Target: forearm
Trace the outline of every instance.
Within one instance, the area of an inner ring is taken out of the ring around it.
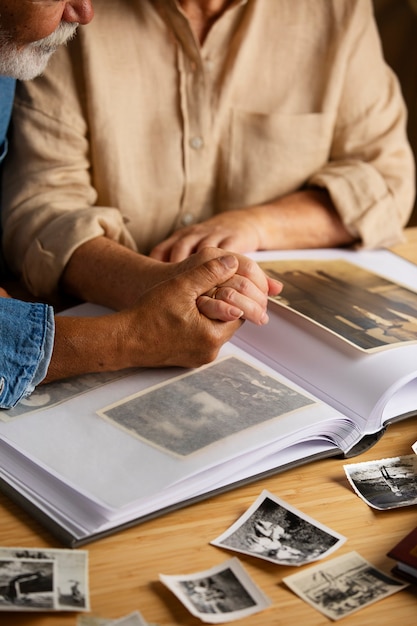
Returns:
[[[80,375],[108,371],[115,371],[129,366],[126,346],[119,341],[119,329],[110,316],[92,317],[75,317],[57,316],[55,320],[55,337],[53,351],[47,374],[41,384]]]
[[[161,367],[172,366],[195,367],[211,361],[215,358],[221,346],[227,341],[242,323],[238,316],[232,316],[230,321],[224,322],[204,316],[197,307],[197,302],[203,294],[232,278],[238,268],[238,260],[229,255],[221,258],[211,259],[146,292],[135,307],[112,314],[89,318],[58,316],[55,320],[55,340],[53,352],[45,382],[93,372],[112,371],[134,367]]]
[[[320,189],[312,189],[292,193],[273,202],[257,207],[247,209],[257,222],[260,241],[259,249],[292,249],[315,248],[328,248],[352,244],[355,240],[346,229],[335,209],[327,192]]]
[[[67,293],[80,299],[112,308],[118,310],[129,307],[135,304],[142,293],[159,282],[160,267],[161,263],[139,254],[116,242],[103,236],[91,240],[82,245],[75,251],[66,267],[61,280],[61,287]]]

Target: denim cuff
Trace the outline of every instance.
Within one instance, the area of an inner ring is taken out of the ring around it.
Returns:
[[[36,386],[45,378],[49,365],[53,349],[55,327],[53,309],[48,305],[36,303],[29,303],[10,298],[0,298],[0,339],[2,350],[0,361],[0,408],[5,409],[14,407],[22,398],[31,394]]]

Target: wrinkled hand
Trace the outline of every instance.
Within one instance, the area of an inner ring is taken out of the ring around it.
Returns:
[[[113,240],[100,236],[85,243],[75,251],[66,268],[61,283],[66,291],[77,298],[117,310],[128,309],[138,303],[144,293],[156,286],[180,275],[186,271],[203,264],[210,260],[230,253],[218,248],[205,248],[180,262],[168,262],[160,261],[138,253]],[[237,260],[237,269],[230,274],[228,280],[222,282],[230,289],[216,292],[216,300],[223,298],[228,305],[239,308],[239,314],[248,320],[259,323],[266,310],[266,298],[271,289],[278,293],[281,286],[267,278],[256,263],[239,254],[233,254]],[[230,314],[224,319],[224,309],[219,313],[219,304],[208,303],[204,311],[211,318],[219,317],[225,321],[230,321]],[[212,284],[210,293],[206,296],[214,295],[214,291],[221,283]],[[84,271],[87,266],[89,271]]]
[[[199,251],[206,247],[215,247],[236,252],[245,253],[261,249],[261,239],[259,221],[251,209],[243,209],[223,212],[203,222],[177,230],[168,238],[156,246],[150,253],[150,257],[163,261],[178,262]]]
[[[228,322],[224,306],[227,304],[240,311],[242,318],[258,325],[265,325],[269,319],[267,313],[268,295],[278,295],[282,290],[282,284],[266,275],[259,267],[257,263],[242,255],[232,255],[238,260],[238,267],[236,273],[229,279],[208,292],[198,299],[198,306],[201,312],[212,319],[221,319]]]
[[[198,299],[198,306],[201,312],[211,319],[218,319],[224,321],[230,321],[238,316],[259,325],[268,323],[267,306],[269,295],[278,295],[282,289],[282,284],[266,276],[256,262],[243,255],[232,253],[228,251],[227,255],[235,258],[237,262],[234,274],[227,280],[217,284]],[[210,258],[214,258],[226,253],[216,248],[206,248],[181,262],[174,265],[177,273],[198,265]]]
[[[119,345],[124,346],[125,354],[130,354],[130,362],[123,366],[141,366],[152,367],[173,366],[196,367],[213,360],[224,343],[229,340],[242,323],[240,319],[241,311],[229,303],[208,298],[212,303],[206,302],[203,294],[232,279],[239,265],[238,261],[234,256],[226,255],[208,261],[195,267],[186,270],[177,276],[157,285],[144,293],[135,307],[126,311],[121,311],[112,315],[113,321],[117,321],[120,332],[118,339]],[[199,310],[198,301],[201,307],[209,316]],[[222,317],[228,321],[221,321],[215,316]]]
[[[226,322],[210,319],[199,310],[197,302],[201,296],[232,277],[238,267],[238,261],[232,256],[224,255],[188,269],[176,276],[158,284],[142,294],[136,305],[114,313],[93,317],[56,316],[54,348],[45,383],[64,378],[93,372],[114,371],[132,367],[165,367],[170,366],[197,367],[214,359],[223,344],[228,341],[243,322],[233,312],[233,307],[222,302],[222,314],[232,320]]]
[[[45,383],[64,378],[93,372],[112,371],[133,367],[163,367],[170,366],[197,367],[214,359],[223,344],[230,339],[243,322],[242,309],[257,308],[262,317],[262,306],[251,299],[254,291],[257,300],[265,298],[265,291],[279,289],[279,284],[266,278],[258,266],[248,259],[213,249],[209,249],[191,258],[182,264],[182,271],[176,275],[160,281],[141,295],[135,305],[117,312],[95,317],[56,316],[54,348]],[[246,289],[250,295],[244,295]]]

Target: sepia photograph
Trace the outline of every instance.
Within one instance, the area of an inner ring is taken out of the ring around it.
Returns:
[[[186,576],[171,576],[160,574],[160,579],[178,598],[193,615],[208,623],[221,623],[231,621],[252,615],[270,606],[270,601],[250,578],[237,558],[233,558],[222,564],[205,571]]]
[[[400,285],[344,260],[306,260],[297,259],[290,260],[263,262],[259,264],[268,275],[284,283],[283,293],[270,299],[290,309],[333,333],[361,350],[372,351],[383,349],[400,343],[416,342],[417,332],[417,292]]]
[[[346,538],[321,524],[278,498],[265,489],[247,511],[225,532],[210,543],[213,545],[257,557],[281,565],[300,566],[325,557],[331,554],[345,542]]]
[[[413,454],[404,456],[344,465],[344,469],[349,482],[356,494],[370,506],[379,510],[398,508],[417,504],[417,455]]]
[[[290,589],[306,602],[331,619],[336,621],[398,591],[408,586],[376,568],[354,551],[327,562],[313,566],[304,571],[286,577],[282,580]]]
[[[297,409],[315,404],[312,399],[236,357],[229,357],[170,380],[162,384],[132,396],[99,411],[99,415],[146,442],[174,455],[186,457],[214,443],[243,430],[288,414]]]

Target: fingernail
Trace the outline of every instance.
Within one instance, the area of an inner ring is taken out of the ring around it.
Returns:
[[[235,307],[231,307],[230,312],[236,319],[240,319],[244,314],[245,313],[241,310]]]
[[[267,313],[265,312],[264,312],[260,320],[260,324],[263,325],[267,324],[269,321],[269,317]]]
[[[222,262],[224,266],[230,269],[235,267],[237,262],[236,258],[232,255],[228,255],[219,258],[220,262]]]

